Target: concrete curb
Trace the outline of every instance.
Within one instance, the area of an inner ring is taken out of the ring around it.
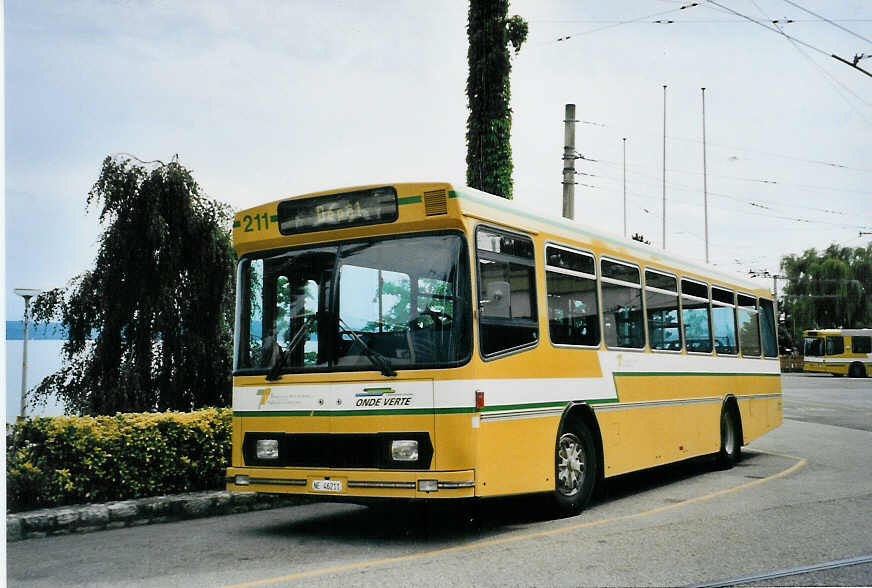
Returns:
[[[174,495],[162,496],[97,504],[76,505],[10,514],[6,518],[6,541],[12,542],[49,536],[89,532],[181,520],[246,512],[302,504],[306,502],[304,498],[290,495],[272,495],[249,492],[209,491]]]

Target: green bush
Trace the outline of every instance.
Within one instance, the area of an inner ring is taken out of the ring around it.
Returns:
[[[7,507],[12,512],[65,505],[126,499],[222,488],[231,452],[231,409],[204,409],[189,413],[140,413],[95,417],[56,417],[31,419],[7,427]]]

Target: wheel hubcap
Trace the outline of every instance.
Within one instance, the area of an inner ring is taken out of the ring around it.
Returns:
[[[566,496],[573,496],[580,491],[584,479],[585,469],[585,457],[584,450],[578,438],[573,433],[568,433],[561,436],[559,443],[557,458],[557,488],[560,493]]]

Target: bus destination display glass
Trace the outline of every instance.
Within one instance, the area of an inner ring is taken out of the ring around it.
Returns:
[[[283,235],[392,222],[398,218],[397,192],[391,186],[372,189],[279,202],[277,209],[280,231]]]

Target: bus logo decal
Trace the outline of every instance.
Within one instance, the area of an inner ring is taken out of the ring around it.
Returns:
[[[377,388],[364,388],[363,392],[356,393],[356,397],[362,397],[381,396],[385,394],[392,394],[396,392],[393,388],[385,387],[381,387]]]
[[[271,388],[265,388],[263,389],[258,389],[256,393],[257,396],[260,396],[259,408],[265,406],[270,395]]]

